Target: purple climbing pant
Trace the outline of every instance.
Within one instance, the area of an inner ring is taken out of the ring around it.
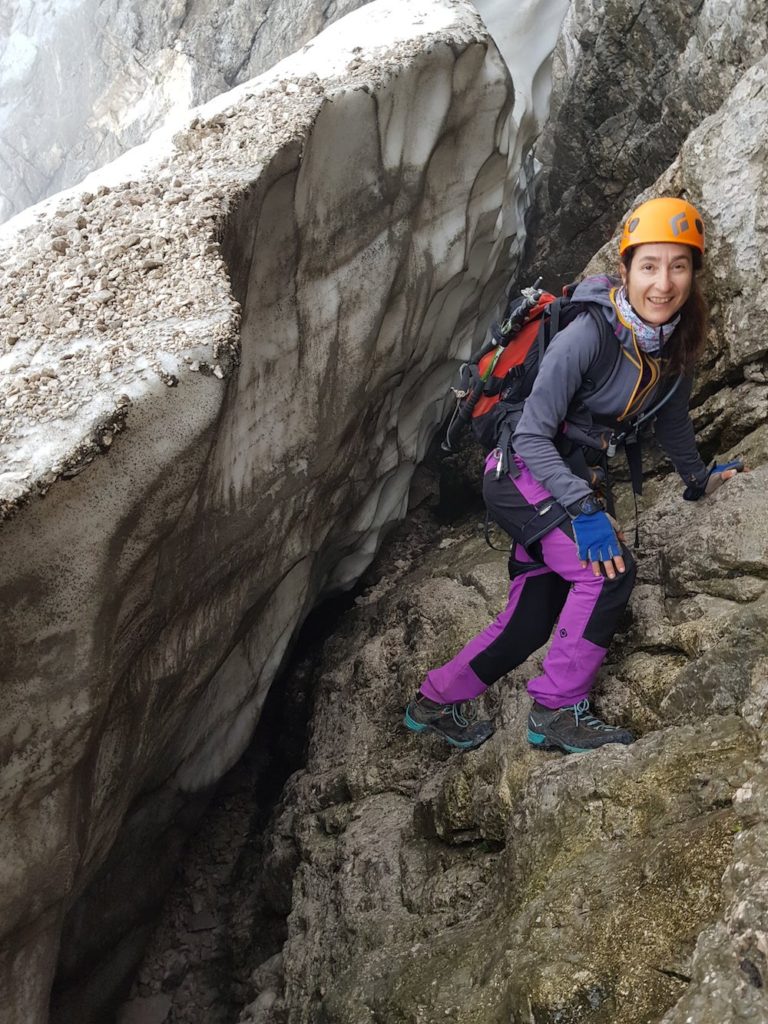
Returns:
[[[509,533],[514,542],[510,567],[511,578],[507,605],[500,615],[449,662],[429,672],[419,691],[433,701],[448,703],[476,698],[492,683],[523,662],[555,632],[540,675],[528,682],[528,693],[543,706],[554,708],[575,704],[589,694],[612,637],[619,624],[634,584],[635,566],[630,552],[623,547],[626,571],[612,580],[593,574],[591,567],[581,568],[569,519],[542,536],[535,550],[539,563],[522,547],[523,527],[539,514],[535,506],[554,503],[551,495],[534,479],[521,459],[514,457],[520,475],[507,475],[497,480],[491,468],[496,460],[490,455],[484,482],[484,497],[491,517]]]

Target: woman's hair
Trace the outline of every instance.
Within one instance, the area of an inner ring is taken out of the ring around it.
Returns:
[[[689,296],[680,311],[680,321],[669,342],[665,347],[665,353],[668,357],[665,369],[668,374],[691,373],[705,344],[708,319],[708,310],[698,284],[697,273],[702,267],[702,254],[696,249],[689,246],[692,257],[693,272],[691,290]],[[621,257],[621,261],[629,275],[636,247],[625,249]]]

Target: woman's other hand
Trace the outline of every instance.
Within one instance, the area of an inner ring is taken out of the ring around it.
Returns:
[[[705,489],[705,495],[709,496],[721,486],[725,482],[745,470],[744,463],[740,460],[735,460],[721,465],[716,464],[711,468]]]

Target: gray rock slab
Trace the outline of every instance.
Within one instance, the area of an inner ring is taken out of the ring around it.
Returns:
[[[636,195],[655,181],[674,159],[690,132],[723,104],[747,68],[764,58],[768,41],[766,0],[746,0],[734,6],[722,0],[708,0],[696,6],[647,4],[640,9],[621,0],[576,0],[568,9],[554,57],[551,118],[534,151],[543,171],[530,219],[537,237],[526,253],[520,276],[527,283],[541,273],[551,288],[573,280],[635,202]],[[720,163],[710,166],[727,193],[734,186]],[[742,149],[723,153],[726,162],[737,162]],[[745,155],[752,146],[745,138]]]
[[[316,1012],[333,1022],[455,1019],[470,1024],[529,1019],[532,1009],[543,1019],[591,1019],[612,1024],[655,1020],[683,994],[698,933],[714,924],[719,912],[723,874],[732,862],[734,836],[751,826],[731,804],[756,771],[761,742],[757,729],[738,714],[704,714],[694,723],[653,728],[631,748],[610,748],[582,757],[543,756],[525,744],[525,669],[515,671],[488,694],[483,711],[495,710],[497,733],[478,752],[457,757],[436,739],[412,736],[401,727],[402,708],[424,665],[437,663],[498,609],[504,596],[483,593],[467,576],[467,566],[490,559],[468,525],[465,533],[445,531],[432,553],[406,567],[395,586],[376,585],[347,617],[316,669],[319,688],[308,767],[291,782],[274,833],[293,835],[299,857],[282,963],[283,997],[275,1004],[292,1024],[312,1021]],[[608,699],[609,677],[599,686],[599,700]],[[260,1020],[250,1005],[240,1020]],[[503,584],[503,559],[497,555],[496,569]]]

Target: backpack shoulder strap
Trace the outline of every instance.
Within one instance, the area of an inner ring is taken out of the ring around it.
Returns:
[[[590,378],[597,390],[610,378],[620,354],[621,346],[599,306],[589,303],[582,303],[583,307],[591,316],[599,332],[600,343],[597,357],[590,368]]]
[[[563,304],[570,302],[569,296],[555,298],[548,306],[545,314],[541,319],[536,342],[536,362],[534,376],[538,374],[544,354],[550,342],[561,329],[561,315]]]
[[[571,294],[575,285],[569,285],[564,290],[564,294],[550,304],[546,315],[542,318],[536,344],[536,361],[535,374],[539,371],[543,356],[550,343],[560,331],[569,325],[579,315],[586,312],[590,315],[598,329],[600,337],[599,355],[597,363],[596,383],[601,383],[608,379],[613,369],[617,355],[616,341],[608,323],[597,305],[572,299]]]

